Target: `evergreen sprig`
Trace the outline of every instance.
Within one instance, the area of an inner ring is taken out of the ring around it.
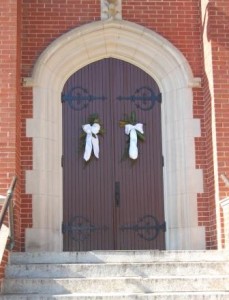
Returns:
[[[128,124],[134,125],[139,122],[137,122],[136,112],[134,111],[133,111],[129,114],[131,115],[124,114],[124,118],[123,119],[119,121],[119,126],[123,128],[124,127]],[[122,160],[123,160],[129,157],[130,138],[130,136],[129,135],[126,142],[126,144],[123,156],[122,155]],[[140,141],[144,142],[145,140],[145,135],[143,134],[137,130],[136,129],[137,136]]]
[[[100,126],[100,130],[98,134],[99,135],[103,136],[105,132],[104,128],[99,117],[98,113],[94,113],[90,114],[85,124],[90,124],[91,126],[95,123],[99,124]],[[84,152],[85,147],[86,143],[86,138],[87,134],[82,130],[82,133],[80,135],[80,152]],[[92,135],[95,137],[96,137],[93,133]]]

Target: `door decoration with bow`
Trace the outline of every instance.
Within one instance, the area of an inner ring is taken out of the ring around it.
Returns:
[[[138,157],[138,144],[137,146],[138,139],[141,141],[145,141],[145,137],[143,129],[143,124],[141,123],[137,123],[136,117],[136,113],[135,112],[131,112],[130,116],[126,115],[125,114],[124,119],[119,121],[119,123],[120,127],[124,127],[125,129],[125,134],[128,135],[128,138],[123,158],[124,159],[128,157],[133,160],[136,160]]]
[[[98,114],[91,114],[88,119],[88,123],[83,125],[82,126],[83,133],[81,134],[80,139],[82,141],[81,145],[84,150],[84,155],[83,157],[86,162],[88,162],[92,156],[92,152],[97,159],[99,158],[99,140],[98,135],[103,135],[104,133],[104,129],[102,125],[100,124],[100,120]]]

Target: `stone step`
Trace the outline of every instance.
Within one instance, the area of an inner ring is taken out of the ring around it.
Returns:
[[[27,264],[34,263],[32,264],[48,263],[52,264],[65,263],[102,263],[100,262],[109,263],[144,263],[148,262],[187,261],[203,262],[212,261],[229,261],[229,251],[219,251],[215,250],[211,251],[208,250],[204,251],[170,251],[145,250],[141,251],[100,251],[78,252],[49,252],[33,253],[12,253],[10,257],[10,264]]]
[[[209,300],[229,300],[229,251],[145,251],[104,251],[49,253],[11,253],[10,262],[6,270],[6,277],[3,282],[3,288],[0,299],[13,300],[36,300],[61,299],[102,300],[106,299],[121,300],[139,300]]]
[[[81,294],[55,295],[39,294],[41,295],[30,294],[22,295],[10,295],[0,296],[0,300],[49,300],[53,299],[62,300],[75,300],[73,299],[80,300],[229,300],[229,293],[225,292],[180,292],[168,293],[164,292],[162,293],[151,293],[145,294],[141,293],[121,294],[110,294],[112,293],[107,294],[103,293],[98,295]]]
[[[69,278],[114,277],[130,277],[134,276],[149,277],[158,276],[156,277],[169,276],[189,276],[196,275],[194,276],[209,275],[225,275],[229,274],[229,262],[154,262],[152,263],[123,263],[81,264],[36,264],[14,265],[8,265],[5,274],[6,278]]]
[[[97,278],[93,278],[87,279],[83,278],[73,279],[28,279],[5,279],[3,285],[3,294],[21,294],[25,293],[42,294],[42,293],[55,295],[56,294],[91,293],[94,295],[101,293],[142,293],[171,292],[179,292],[200,291],[210,292],[225,291],[229,292],[229,276],[191,276],[181,277],[172,276],[168,277],[164,277],[160,278],[156,277],[146,278],[141,277]]]

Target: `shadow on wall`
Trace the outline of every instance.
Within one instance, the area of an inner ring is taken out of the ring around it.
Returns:
[[[212,167],[214,163],[213,150],[214,144],[212,133],[218,128],[212,128],[217,124],[213,124],[214,117],[211,113],[214,103],[209,86],[209,75],[207,72],[209,66],[205,65],[205,71],[203,76],[204,88],[204,111],[205,119],[204,127],[206,130],[206,159],[207,173],[204,179],[208,178],[208,183],[206,183],[206,192],[208,195],[208,208],[209,220],[213,220],[207,225],[208,229],[207,244],[209,244],[210,248],[217,248],[221,241],[222,248],[224,248],[224,221],[222,209],[219,202],[216,207],[215,198],[215,186],[222,184],[222,188],[225,189],[225,181],[222,177],[222,173],[225,174],[228,169],[220,167],[219,174],[214,174],[214,171]],[[209,2],[206,8],[203,21],[202,30],[202,35],[206,34],[207,41],[212,43],[210,47],[212,51],[218,51],[213,53],[213,57],[214,55],[225,57],[225,52],[228,58],[229,56],[229,27],[227,26],[229,23],[229,16],[225,10],[217,5],[217,1],[213,2]],[[219,69],[222,68],[224,72],[228,72],[226,64],[219,61]],[[220,182],[215,182],[215,176],[218,176]],[[213,82],[214,74],[212,76],[212,80]],[[211,81],[212,86],[215,86]],[[217,246],[217,239],[219,240]],[[214,242],[210,242],[211,239]],[[212,72],[214,72],[213,68]]]

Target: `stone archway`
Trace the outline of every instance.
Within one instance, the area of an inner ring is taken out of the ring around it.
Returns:
[[[72,30],[55,40],[41,55],[36,63],[32,78],[27,79],[28,85],[33,86],[33,119],[27,120],[27,136],[33,138],[33,170],[26,172],[26,192],[32,194],[33,204],[33,227],[26,230],[26,251],[62,251],[62,235],[61,231],[62,217],[62,171],[61,167],[62,143],[62,133],[61,92],[64,84],[71,74],[90,63],[106,57],[111,57],[123,60],[139,67],[155,79],[159,86],[163,96],[162,111],[162,126],[164,161],[165,217],[167,222],[166,243],[166,249],[205,249],[205,229],[198,226],[197,217],[197,193],[203,192],[202,171],[195,169],[195,151],[194,138],[200,135],[200,127],[199,120],[193,119],[192,110],[192,87],[198,85],[198,79],[193,78],[192,72],[187,61],[180,51],[165,39],[149,29],[127,21],[99,21]]]

